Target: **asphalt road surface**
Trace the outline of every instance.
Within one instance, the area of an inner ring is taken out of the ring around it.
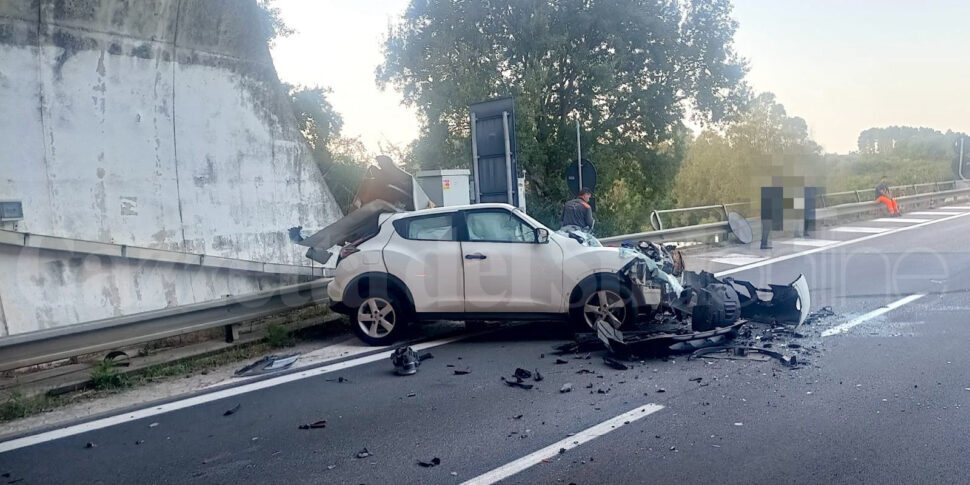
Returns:
[[[604,351],[556,356],[552,347],[571,338],[563,326],[536,324],[504,327],[451,342],[431,342],[434,358],[424,362],[416,376],[396,377],[389,361],[379,355],[329,366],[307,377],[264,381],[263,388],[180,401],[167,413],[116,417],[117,424],[65,430],[0,453],[0,475],[18,483],[464,483],[489,483],[504,478],[503,483],[970,483],[970,366],[968,312],[970,308],[970,215],[773,262],[731,274],[760,283],[792,281],[800,272],[808,276],[815,309],[831,305],[836,315],[805,327],[806,338],[774,342],[776,349],[796,353],[803,364],[791,370],[774,361],[668,358],[631,363],[631,370],[615,370],[603,364]],[[517,367],[539,371],[545,378],[529,390],[510,387],[500,381]],[[299,425],[326,419],[326,428],[302,430]],[[870,312],[902,300],[899,306],[876,316]],[[441,461],[436,467],[419,466],[435,458]],[[572,383],[572,392],[559,393],[564,383]],[[823,331],[836,328],[841,331],[822,338]],[[238,412],[222,415],[239,404]]]

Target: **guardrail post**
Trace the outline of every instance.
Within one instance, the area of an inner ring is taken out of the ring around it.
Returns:
[[[859,190],[856,190],[855,193],[857,201],[858,202],[862,203],[860,192]]]
[[[239,324],[230,324],[224,326],[225,332],[225,339],[226,343],[231,343],[239,339]]]
[[[919,191],[916,184],[913,184],[914,195],[918,195],[919,193]]]

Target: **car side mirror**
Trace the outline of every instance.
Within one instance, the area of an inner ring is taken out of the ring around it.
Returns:
[[[540,244],[545,244],[549,242],[549,233],[548,229],[542,228],[535,229],[535,234],[536,242]]]

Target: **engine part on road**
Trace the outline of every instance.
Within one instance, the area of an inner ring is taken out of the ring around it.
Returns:
[[[395,368],[395,373],[402,376],[411,375],[417,373],[418,368],[422,361],[434,357],[429,352],[420,356],[409,346],[403,346],[395,349],[390,358]]]

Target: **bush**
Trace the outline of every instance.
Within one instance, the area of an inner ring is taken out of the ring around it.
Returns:
[[[274,348],[291,347],[295,345],[295,340],[290,331],[281,325],[277,324],[271,324],[267,326],[267,333],[266,340],[269,345]]]
[[[91,381],[93,386],[97,389],[105,390],[106,389],[113,389],[127,386],[128,382],[127,376],[119,371],[112,360],[102,360],[91,370]]]

